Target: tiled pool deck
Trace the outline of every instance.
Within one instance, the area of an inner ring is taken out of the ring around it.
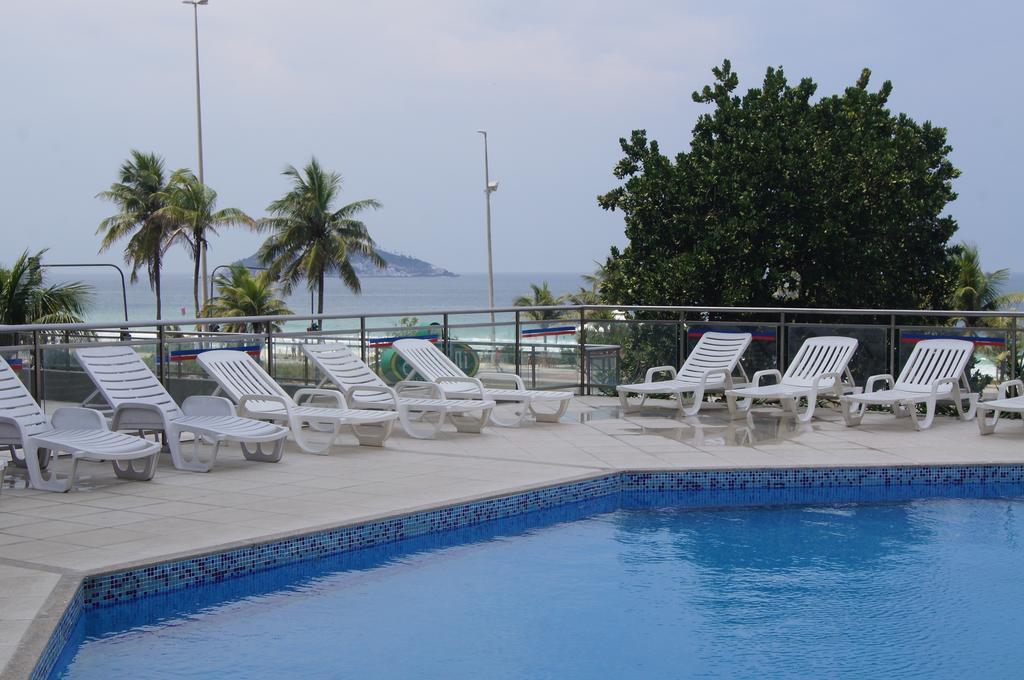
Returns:
[[[58,494],[29,490],[9,473],[0,496],[0,626],[6,632],[0,644],[0,679],[27,677],[52,628],[83,574],[111,571],[167,559],[242,546],[255,542],[600,475],[621,470],[735,469],[1024,463],[1024,430],[1018,420],[1003,423],[995,435],[979,437],[976,423],[940,417],[930,431],[916,432],[908,421],[870,414],[860,428],[845,428],[836,412],[824,408],[814,424],[802,426],[759,409],[752,429],[746,421],[730,422],[716,409],[684,422],[670,418],[673,412],[655,408],[622,418],[611,398],[577,398],[563,424],[527,424],[517,429],[489,428],[481,435],[459,435],[452,431],[433,441],[414,440],[397,431],[382,450],[341,444],[328,457],[297,453],[292,446],[281,463],[274,465],[245,462],[234,447],[226,450],[212,474],[178,472],[165,461],[152,483],[117,481],[108,465],[82,465],[84,479],[76,493]]]

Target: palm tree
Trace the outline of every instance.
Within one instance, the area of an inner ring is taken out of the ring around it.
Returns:
[[[323,314],[325,276],[331,270],[336,270],[347,287],[356,294],[361,291],[360,282],[350,260],[351,255],[357,253],[365,256],[379,268],[387,265],[378,253],[364,223],[355,217],[368,208],[378,209],[382,205],[374,199],[364,199],[333,209],[342,188],[340,174],[325,170],[314,157],[301,171],[289,165],[283,174],[291,180],[292,188],[285,196],[271,203],[267,209],[271,216],[263,220],[261,226],[274,231],[260,249],[258,255],[262,263],[268,266],[271,276],[283,283],[285,292],[289,292],[298,281],[305,279],[310,289],[317,291],[317,313]]]
[[[229,273],[216,275],[214,282],[219,294],[210,300],[204,311],[206,317],[232,317],[289,315],[293,313],[280,297],[269,272],[264,271],[254,276],[252,272],[242,264],[236,263],[229,268]],[[264,323],[228,323],[223,330],[230,332],[248,332],[259,333],[267,331]],[[277,331],[281,329],[281,325],[273,322],[272,330]]]
[[[131,282],[137,281],[139,269],[145,268],[156,297],[156,318],[161,319],[161,272],[163,256],[168,246],[172,224],[160,211],[166,205],[167,189],[163,159],[155,154],[131,150],[129,159],[121,165],[118,180],[106,191],[100,192],[97,197],[114,203],[119,213],[103,220],[96,231],[103,234],[100,251],[105,251],[124,238],[128,239],[124,253],[124,260],[131,268]]]
[[[1001,269],[990,272],[983,271],[977,246],[970,243],[964,243],[959,245],[955,254],[956,272],[955,286],[950,295],[950,304],[953,309],[967,311],[988,311],[997,312],[1024,303],[1024,292],[1003,293],[1002,289],[1009,277],[1009,269]],[[987,325],[986,320],[975,317],[965,317],[962,322],[967,326],[978,325]]]
[[[513,303],[514,306],[536,307],[541,306],[554,306],[564,304],[565,296],[555,297],[550,288],[548,282],[544,281],[541,285],[530,284],[532,291],[532,297],[528,295],[523,295],[516,298]],[[555,310],[534,310],[525,312],[527,318],[542,321],[555,320],[561,318],[562,312]]]
[[[27,250],[21,254],[10,268],[0,267],[0,323],[7,325],[16,325],[36,323],[81,323],[92,298],[91,287],[80,282],[46,285],[43,274],[42,257],[47,250],[43,249],[32,256]]]
[[[256,229],[256,221],[238,208],[216,210],[217,194],[213,189],[201,183],[190,170],[178,170],[171,176],[164,198],[165,206],[158,211],[158,216],[165,217],[174,225],[169,237],[170,241],[181,241],[186,245],[194,262],[193,283],[193,293],[196,317],[200,315],[200,270],[203,251],[207,249],[209,236],[217,234],[217,228],[223,226],[245,226]],[[208,280],[202,280],[203,299],[205,304],[205,292],[209,289]]]

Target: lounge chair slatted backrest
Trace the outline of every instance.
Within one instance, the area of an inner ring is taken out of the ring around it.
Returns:
[[[961,379],[965,377],[966,368],[974,349],[973,343],[967,340],[947,339],[933,339],[917,342],[907,362],[895,383],[895,389],[913,392],[930,392],[934,381],[951,378]],[[951,391],[952,385],[939,386],[939,392],[944,393]]]
[[[337,387],[343,390],[366,386],[387,388],[386,383],[363,362],[360,357],[347,346],[338,343],[315,345],[309,344],[303,345],[303,350],[315,363],[327,380],[335,382]],[[393,398],[387,393],[363,392],[359,397],[359,401],[386,404],[393,403]]]
[[[200,354],[202,367],[216,378],[219,385],[234,401],[239,402],[243,396],[260,395],[274,395],[293,403],[292,397],[266,373],[254,359],[244,352],[229,350]],[[258,410],[262,408],[277,408],[278,404],[274,402],[261,402],[257,400],[249,400],[248,405],[251,410]]]
[[[396,348],[401,347],[400,353],[411,365],[415,366],[415,372],[426,381],[435,382],[443,378],[458,377],[465,377],[466,375],[450,358],[428,341],[412,339],[402,339],[395,343]]]
[[[76,348],[75,354],[85,360],[80,362],[111,406],[115,408],[122,404],[141,403],[156,405],[168,418],[173,419],[184,415],[181,409],[150,369],[130,346],[98,345]]]
[[[17,421],[22,427],[25,434],[31,436],[51,431],[53,427],[44,413],[15,372],[4,359],[0,357],[0,415],[7,416]]]
[[[805,386],[813,386],[816,377],[826,373],[843,373],[847,371],[849,362],[857,348],[857,339],[831,336],[809,338],[801,346],[798,352],[789,365],[782,381],[783,384]],[[818,384],[822,387],[832,386],[836,382],[832,379],[825,379]]]
[[[704,375],[709,371],[719,369],[731,374],[753,337],[748,333],[735,333],[705,332],[691,351],[677,374],[675,379],[687,382],[700,383]]]

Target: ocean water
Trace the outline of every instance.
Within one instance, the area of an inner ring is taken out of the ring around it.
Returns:
[[[227,595],[218,602],[191,592],[107,609],[89,613],[81,643],[67,653],[53,677],[80,680],[134,678],[556,678],[564,680],[579,678],[1015,678],[1024,663],[1024,502],[1019,498],[988,499],[946,498],[887,503],[705,509],[669,507],[621,509],[453,544],[410,550],[372,559],[370,565],[308,573],[286,584],[241,592],[229,582],[217,586]]]
[[[488,307],[487,274],[473,273],[455,277],[365,278],[361,281],[363,293],[356,295],[349,292],[338,279],[327,279],[325,295],[325,313],[333,314],[394,313],[438,310],[484,308]],[[124,315],[120,277],[114,269],[57,269],[48,271],[48,280],[54,282],[70,280],[82,281],[93,287],[94,295],[88,314],[89,322],[123,321]],[[517,296],[531,294],[530,284],[547,281],[555,295],[576,291],[583,283],[580,273],[495,273],[495,306],[510,306]],[[193,318],[192,274],[166,273],[162,283],[164,319]],[[127,289],[128,318],[132,321],[147,321],[155,319],[155,300],[147,282],[140,281]],[[297,314],[309,313],[312,309],[309,289],[297,288],[287,299],[290,309]]]

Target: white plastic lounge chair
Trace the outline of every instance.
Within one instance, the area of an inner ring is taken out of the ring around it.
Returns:
[[[518,426],[530,413],[540,422],[557,422],[564,414],[573,396],[571,392],[536,390],[527,390],[521,378],[517,375],[509,373],[478,373],[476,378],[469,377],[439,349],[427,340],[406,338],[396,341],[393,347],[421,378],[440,385],[447,399],[465,399],[492,400],[496,402],[511,402],[519,404],[513,418],[508,420],[499,419],[492,410],[489,421],[499,426],[510,427]],[[481,379],[513,381],[515,389],[496,389],[484,387]],[[537,411],[536,405],[543,402],[557,402],[558,406],[552,411]]]
[[[848,365],[858,345],[857,339],[843,337],[824,336],[807,339],[803,344],[783,375],[776,369],[757,371],[750,386],[725,391],[730,414],[735,418],[748,414],[754,400],[779,401],[785,410],[793,413],[800,422],[809,422],[813,417],[817,398],[824,396],[840,397],[846,393],[860,391],[855,387]],[[761,379],[766,376],[775,376],[777,383],[768,385],[760,385]],[[806,399],[807,405],[803,413],[798,412],[799,399]]]
[[[10,446],[13,454],[14,447],[22,448],[23,458],[15,458],[16,463],[25,465],[31,486],[40,490],[66,492],[73,488],[76,481],[77,467],[80,460],[112,462],[116,477],[134,480],[149,480],[155,475],[160,447],[159,443],[108,430],[105,418],[96,411],[78,407],[59,408],[49,419],[5,360],[0,357],[0,445]],[[69,474],[58,474],[54,469],[53,454],[62,451],[69,453],[72,459]],[[136,462],[142,463],[137,469]]]
[[[1018,413],[1024,418],[1024,381],[1016,379],[1004,382],[999,385],[998,399],[986,402],[980,402],[977,406],[977,417],[980,433],[984,435],[993,433],[1000,418],[1001,412]],[[1017,396],[1013,397],[1008,397],[1010,388],[1015,388]],[[991,412],[991,419],[987,416],[988,412]]]
[[[649,395],[667,394],[676,396],[678,411],[685,416],[695,416],[701,408],[705,394],[733,388],[733,373],[738,365],[745,384],[748,380],[739,361],[752,340],[751,333],[735,333],[705,332],[677,371],[673,366],[659,366],[648,370],[643,383],[619,385],[617,389],[622,409],[626,412],[642,407]],[[636,407],[631,407],[627,399],[630,393],[641,394],[641,403]],[[655,376],[666,373],[671,377],[665,380],[654,380]],[[689,403],[685,398],[686,393],[692,395]]]
[[[91,345],[74,349],[76,358],[98,388],[103,397],[114,409],[112,424],[113,430],[163,431],[175,467],[185,471],[207,472],[214,466],[221,442],[238,442],[246,459],[261,462],[279,462],[288,430],[273,424],[236,416],[233,403],[223,397],[203,396],[189,396],[179,407],[153,373],[131,347],[114,345]],[[182,433],[194,434],[192,451],[183,450],[180,439]],[[200,439],[213,443],[213,449],[208,458],[201,455]],[[270,452],[263,451],[263,443],[275,442]],[[248,447],[256,444],[255,451]]]
[[[292,398],[248,353],[234,350],[216,350],[199,353],[197,360],[207,373],[216,380],[221,390],[237,403],[240,414],[285,423],[291,430],[295,442],[302,450],[311,453],[326,453],[334,443],[344,427],[351,426],[361,446],[381,446],[390,434],[397,413],[377,410],[349,409],[343,394],[336,390],[306,388],[298,390]],[[311,441],[303,429],[304,424],[316,431],[330,432],[328,443],[324,444]],[[304,397],[329,399],[333,403],[330,407],[302,405],[301,401]]]
[[[302,345],[302,349],[324,377],[318,387],[331,383],[341,390],[350,406],[361,409],[378,409],[396,411],[406,433],[415,438],[433,439],[444,423],[449,417],[459,433],[480,433],[496,403],[490,400],[446,399],[439,385],[427,382],[403,381],[391,388],[347,346],[339,343],[312,345]],[[427,422],[425,427],[414,425],[412,421],[417,418]],[[433,415],[437,420],[429,421],[428,414]]]
[[[859,425],[869,404],[889,406],[896,417],[911,417],[916,429],[927,429],[933,424],[937,401],[949,401],[954,404],[961,420],[974,418],[979,395],[971,393],[966,373],[966,368],[974,349],[973,343],[967,340],[932,339],[918,341],[899,376],[895,381],[891,375],[874,375],[867,380],[864,393],[845,397],[841,401],[841,409],[847,426]],[[916,407],[920,402],[926,405],[926,413],[923,421],[919,420]],[[884,389],[874,390],[875,385],[882,381],[888,386]],[[964,399],[968,402],[967,412],[963,408]]]

